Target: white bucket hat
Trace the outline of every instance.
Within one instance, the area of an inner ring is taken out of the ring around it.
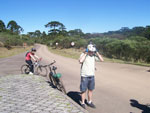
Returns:
[[[96,49],[93,44],[90,44],[87,46],[88,50],[88,51],[95,52],[96,50]]]

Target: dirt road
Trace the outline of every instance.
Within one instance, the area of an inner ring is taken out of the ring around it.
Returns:
[[[150,112],[150,108],[149,108],[145,105],[150,103],[150,87],[149,83],[150,79],[150,72],[146,71],[149,69],[147,67],[143,67],[139,66],[125,64],[109,63],[103,62],[99,62],[95,64],[97,69],[96,74],[96,88],[94,92],[93,98],[93,102],[95,103],[97,108],[96,109],[92,109],[88,107],[87,106],[87,110],[91,113],[141,113],[141,112],[145,113]],[[44,62],[47,64],[53,61],[54,60],[56,60],[56,65],[58,68],[58,72],[61,72],[63,75],[63,81],[69,96],[73,98],[76,102],[79,102],[80,98],[79,93],[78,95],[79,90],[80,80],[80,65],[77,60],[67,58],[53,54],[48,51],[46,46],[41,45],[37,45],[38,50],[37,54],[42,57]],[[131,99],[132,101],[132,107],[131,104]],[[1,64],[2,60],[0,60]],[[14,65],[16,64],[11,64]]]
[[[6,58],[1,58],[0,61],[0,76],[11,75],[17,74],[20,73],[20,68],[23,63],[24,63],[24,59],[25,53],[21,53],[21,54]]]
[[[149,69],[146,67],[142,67],[133,65],[121,64],[114,63],[98,62],[96,65],[97,69],[96,74],[96,88],[94,92],[93,99],[93,100],[97,107],[96,109],[91,109],[87,107],[88,111],[96,113],[142,113],[140,112],[145,110],[143,110],[136,108],[140,106],[140,104],[145,104],[143,105],[150,103],[150,96],[149,98],[150,92],[150,87],[149,83],[150,79],[150,73],[146,71]],[[45,60],[50,61],[54,60],[55,59],[57,61],[58,71],[62,73],[65,86],[69,94],[70,94],[76,97],[76,101],[78,101],[79,97],[77,92],[79,92],[80,78],[80,65],[77,60],[72,59],[52,54],[52,53],[48,52],[46,46],[41,46],[39,49],[39,55],[41,55]],[[134,104],[135,108],[130,105],[131,99],[139,102],[139,104],[135,103]]]

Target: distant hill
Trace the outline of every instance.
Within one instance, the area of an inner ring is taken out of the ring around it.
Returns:
[[[85,38],[92,38],[103,37],[107,37],[120,39],[124,39],[134,36],[139,36],[144,37],[150,40],[150,26],[145,26],[147,27],[138,26],[140,27],[134,27],[131,29],[130,29],[127,27],[123,27],[119,30],[115,31],[110,31],[103,33],[91,33],[93,34],[87,33],[85,34]]]

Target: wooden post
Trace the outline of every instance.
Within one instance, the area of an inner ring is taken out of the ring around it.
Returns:
[[[24,50],[27,46],[27,43],[23,43]]]

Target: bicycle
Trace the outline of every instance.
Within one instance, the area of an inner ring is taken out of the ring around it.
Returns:
[[[42,65],[40,64],[40,60],[38,61],[33,63],[34,69],[34,74],[36,75],[40,75],[46,77],[48,72],[47,71],[46,65]],[[27,64],[23,64],[21,67],[21,73],[24,74],[29,74],[30,70],[30,66]]]
[[[49,74],[49,79],[52,85],[56,87],[57,89],[65,94],[66,94],[66,91],[62,81],[61,75],[62,76],[60,73],[56,73],[57,67],[55,66],[51,66],[55,63],[56,63],[55,59],[53,62],[48,65],[47,65],[50,71]]]

